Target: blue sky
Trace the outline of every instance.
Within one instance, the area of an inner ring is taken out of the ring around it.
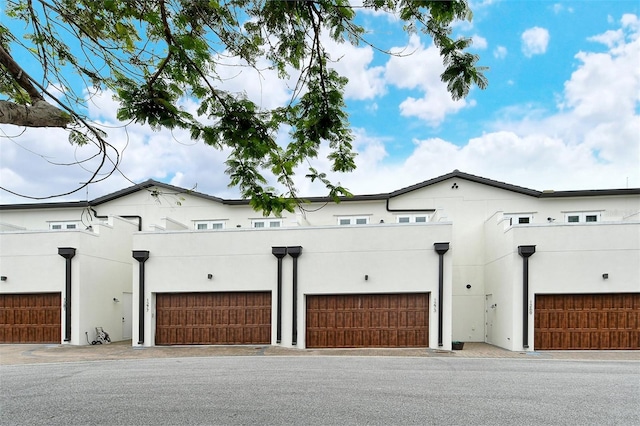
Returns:
[[[456,24],[455,33],[475,39],[472,51],[480,56],[479,65],[488,66],[489,87],[484,91],[474,88],[465,100],[453,102],[438,79],[443,67],[429,37],[405,34],[394,17],[360,13],[359,18],[371,31],[369,39],[379,47],[413,53],[405,57],[389,57],[364,46],[330,45],[333,58],[341,58],[333,65],[351,79],[344,94],[356,140],[358,170],[351,174],[330,176],[356,194],[388,192],[459,169],[477,175],[538,190],[552,189],[559,190],[640,187],[640,3],[636,1],[494,1],[472,2],[473,22]],[[185,134],[158,132],[139,126],[121,127],[115,118],[116,106],[109,93],[95,97],[90,106],[90,116],[104,125],[112,142],[123,150],[122,172],[128,179],[116,175],[66,199],[91,199],[150,178],[226,198],[237,198],[237,190],[227,187],[228,179],[223,173],[226,154],[190,141]],[[18,192],[39,196],[66,191],[85,178],[87,172],[78,167],[52,167],[42,157],[61,162],[89,154],[67,144],[65,132],[0,126],[0,177],[2,185]],[[288,100],[288,86],[267,72],[259,76],[249,71],[239,74],[233,69],[234,77],[227,82],[230,89],[240,91],[269,107]],[[304,180],[305,169],[299,170],[301,195],[323,195],[323,189]],[[28,202],[4,192],[0,192],[0,203]],[[321,158],[312,163],[325,171],[327,162]]]

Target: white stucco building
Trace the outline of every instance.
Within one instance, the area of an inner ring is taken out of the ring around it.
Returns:
[[[296,212],[265,218],[252,210],[246,200],[226,200],[151,181],[87,202],[0,205],[0,342],[67,342],[81,346],[95,337],[95,327],[103,327],[115,341],[131,339],[133,345],[208,344],[269,344],[296,347],[423,347],[451,349],[451,341],[483,341],[511,350],[578,349],[640,349],[640,189],[540,192],[456,171],[391,193],[355,196],[336,204],[324,198],[312,198]]]

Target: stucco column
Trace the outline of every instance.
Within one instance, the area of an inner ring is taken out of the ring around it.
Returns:
[[[72,291],[72,275],[71,262],[76,253],[76,248],[64,247],[58,249],[58,254],[66,259],[65,285],[65,298],[64,302],[65,310],[65,331],[64,342],[71,342],[71,313],[72,299],[71,295]]]
[[[276,333],[276,343],[279,344],[281,343],[282,330],[282,259],[286,256],[287,252],[287,247],[272,247],[272,253],[277,259],[277,302]]]
[[[535,253],[535,245],[527,245],[525,246],[518,246],[518,253],[523,259],[523,301],[522,305],[523,319],[523,348],[529,348],[528,340],[528,311],[529,287],[528,258]]]
[[[443,305],[444,299],[443,295],[444,289],[444,255],[449,249],[449,243],[447,242],[445,243],[434,243],[434,249],[439,256],[439,275],[438,282],[439,286],[438,295],[438,346],[443,346]]]
[[[134,250],[132,253],[133,258],[139,262],[139,283],[138,306],[139,323],[138,338],[138,344],[144,344],[144,327],[145,323],[144,318],[145,312],[144,308],[145,290],[145,269],[144,265],[149,256],[149,251],[141,250]]]

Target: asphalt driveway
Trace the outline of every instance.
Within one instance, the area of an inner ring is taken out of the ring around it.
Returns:
[[[633,361],[562,360],[539,358],[484,358],[389,356],[311,356],[223,356],[132,359],[1,365],[0,424],[37,424],[60,425],[101,424],[109,425],[132,424],[174,425],[181,424],[209,424],[338,425],[357,424],[380,425],[446,424],[485,425],[550,424],[567,425],[640,425],[640,363]]]

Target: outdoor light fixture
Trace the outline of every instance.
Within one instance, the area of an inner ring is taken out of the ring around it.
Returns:
[[[367,275],[366,273],[364,277],[365,281],[368,281],[369,277],[368,273]]]
[[[213,277],[213,276],[210,272],[207,276],[207,277],[210,281]]]
[[[0,276],[0,281],[7,281],[7,276]]]
[[[607,273],[603,273],[602,276],[603,280],[604,278],[605,280],[609,278],[609,274]]]
[[[471,289],[471,285],[469,284],[467,284],[466,287],[467,289]]]
[[[115,296],[113,299],[114,304],[115,303],[119,303],[120,302],[119,299],[118,300]]]

